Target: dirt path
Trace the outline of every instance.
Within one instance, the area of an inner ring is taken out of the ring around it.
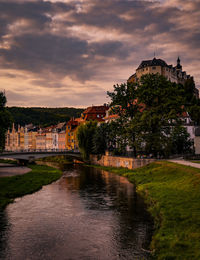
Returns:
[[[170,160],[168,161],[172,162],[184,165],[193,167],[198,168],[200,168],[200,164],[199,163],[195,163],[188,161],[183,160],[179,160],[173,159],[174,160]]]
[[[31,172],[31,169],[27,167],[21,166],[14,166],[11,164],[0,163],[0,177],[8,177],[16,175],[22,175],[29,172],[30,170]]]

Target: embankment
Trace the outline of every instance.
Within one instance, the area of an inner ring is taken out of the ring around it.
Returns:
[[[128,178],[130,182],[135,183],[137,187],[137,192],[143,196],[155,221],[155,231],[152,238],[151,247],[154,259],[186,259],[191,260],[200,259],[200,170],[198,169],[169,162],[155,162],[146,166],[132,170],[121,168],[106,167],[100,166],[94,166],[123,176]]]
[[[97,155],[91,155],[90,158],[90,160],[92,164],[104,166],[109,167],[122,167],[130,169],[134,169],[147,165],[153,162],[157,160],[155,159],[140,159],[125,157],[113,156],[107,155],[103,155],[99,160]]]
[[[51,167],[38,165],[29,165],[28,167],[32,169],[33,170],[29,172],[26,174],[22,175],[18,175],[10,177],[4,177],[0,178],[0,210],[4,209],[8,203],[12,202],[15,198],[20,197],[24,195],[32,193],[42,188],[43,185],[47,185],[60,178],[62,173],[60,170]]]

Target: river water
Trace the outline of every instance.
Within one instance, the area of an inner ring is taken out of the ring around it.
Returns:
[[[57,260],[84,260],[147,259],[149,258],[147,250],[151,237],[153,224],[151,219],[145,208],[143,201],[135,192],[133,185],[128,182],[125,178],[97,169],[81,166],[68,166],[60,180],[42,188],[41,190],[33,194],[16,199],[15,203],[8,205],[5,211],[0,214],[0,259],[11,260],[44,260],[42,259]]]

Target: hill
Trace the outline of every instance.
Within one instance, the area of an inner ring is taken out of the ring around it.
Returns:
[[[42,126],[42,127],[56,124],[60,122],[64,122],[68,121],[72,117],[79,117],[84,110],[85,109],[74,108],[70,108],[66,107],[62,108],[53,108],[33,107],[27,107],[29,108],[21,107],[7,107],[8,111],[12,114],[13,121],[16,125],[19,124],[22,126],[32,123],[34,125],[38,126]]]

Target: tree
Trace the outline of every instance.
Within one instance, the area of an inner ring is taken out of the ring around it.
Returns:
[[[6,104],[6,97],[4,93],[2,92],[0,92],[0,152],[3,151],[3,150],[5,146],[5,136],[6,132],[10,126],[11,124],[11,116],[9,112],[7,110],[5,106]]]
[[[192,77],[188,79],[187,79],[184,85],[185,97],[185,106],[187,110],[188,111],[191,118],[195,123],[197,125],[199,125],[200,123],[200,102],[199,98],[196,97],[195,94],[196,89],[195,84],[193,77]]]
[[[89,121],[84,124],[81,124],[78,129],[77,133],[77,137],[78,143],[79,148],[84,160],[88,160],[89,159],[89,155],[93,153],[93,146],[92,141],[93,143],[93,137],[95,133],[97,126],[97,122],[91,121]]]
[[[136,101],[137,85],[132,83],[127,82],[127,85],[126,83],[119,85],[114,85],[114,91],[112,92],[107,92],[107,95],[111,98],[111,102],[112,101],[110,105],[113,106],[113,110],[120,116],[120,118],[116,127],[116,130],[120,130],[117,132],[120,132],[117,139],[118,143],[119,152],[123,153],[126,148],[128,140],[129,140],[129,146],[133,149],[135,157],[136,155],[135,138],[135,134],[134,129],[128,129],[129,124],[128,122],[134,118],[138,110],[138,104]]]
[[[109,127],[107,123],[101,123],[95,130],[95,132],[93,136],[93,145],[92,150],[94,154],[98,154],[100,156],[104,154],[108,147],[108,141]]]
[[[142,111],[138,111],[135,117],[131,122],[135,129],[136,133],[136,138],[140,141],[140,145],[142,144],[144,149],[146,153],[152,153],[155,157],[158,154],[166,155],[170,153],[170,138],[173,125],[181,125],[181,116],[184,110],[184,91],[181,85],[176,84],[169,81],[164,77],[158,74],[148,74],[143,76],[142,77],[137,88],[137,99],[139,104],[144,104]],[[138,144],[136,142],[136,147]]]
[[[190,136],[185,127],[181,126],[177,126],[173,128],[171,136],[172,148],[172,153],[177,154],[181,154],[189,152],[191,152],[192,140],[191,142]]]

